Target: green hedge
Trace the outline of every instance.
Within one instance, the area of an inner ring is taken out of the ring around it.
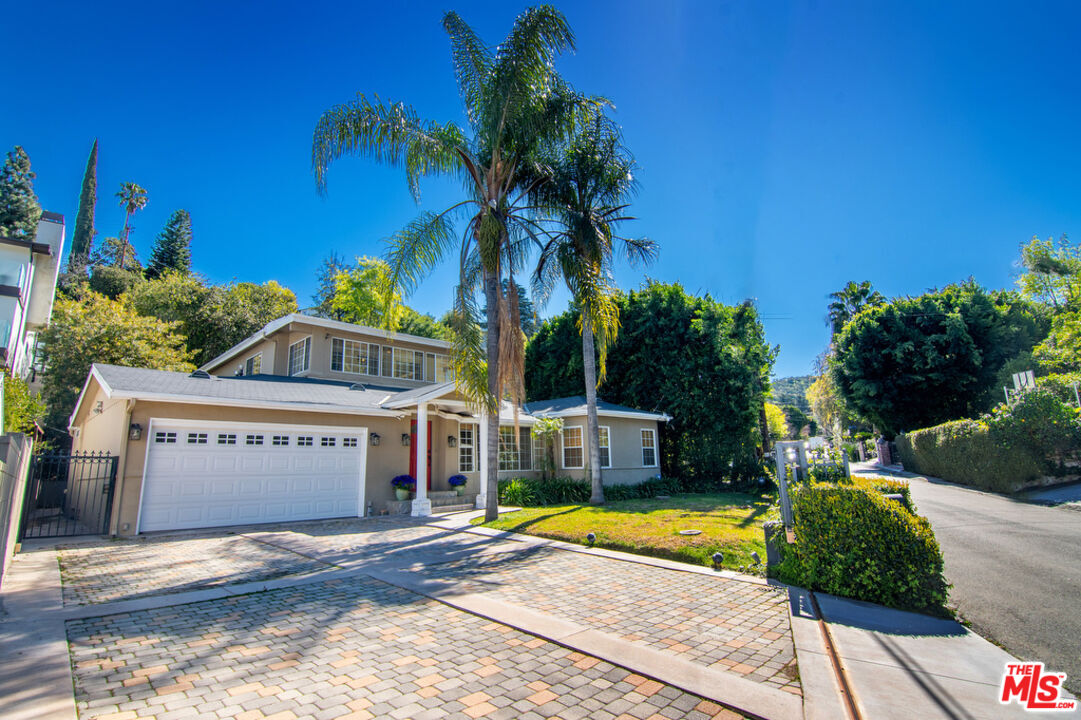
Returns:
[[[842,478],[826,483],[814,483],[816,484],[852,487],[861,489],[870,490],[883,495],[890,494],[897,494],[902,496],[902,502],[905,508],[911,512],[915,512],[915,506],[912,501],[911,492],[907,481],[881,477],[873,477],[851,476],[846,478]]]
[[[1048,390],[1039,389],[1026,392],[1012,405],[1002,405],[978,420],[959,420],[901,435],[896,438],[901,461],[908,470],[996,492],[1014,492],[1042,476],[1067,473],[1064,459],[1076,456],[1081,448],[1081,429],[1075,409],[1066,405]]]
[[[948,587],[942,573],[942,556],[929,523],[874,490],[832,485],[801,486],[793,496],[795,544],[782,546],[783,558],[775,573],[782,581],[820,591],[908,610],[943,613]]]
[[[588,502],[591,495],[590,481],[566,477],[549,479],[521,478],[499,481],[499,500],[501,504],[528,507],[582,503]],[[652,498],[658,495],[668,495],[728,491],[743,489],[718,481],[707,481],[703,479],[684,480],[672,478],[652,478],[640,483],[603,486],[606,501],[616,501]]]

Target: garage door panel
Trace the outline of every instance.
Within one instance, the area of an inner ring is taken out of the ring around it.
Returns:
[[[155,432],[151,434],[142,499],[140,531],[147,531],[355,516],[359,514],[364,445],[344,446],[342,437],[358,437],[356,428],[344,428],[338,433],[296,426],[284,431],[280,428],[231,426],[207,423],[196,431],[208,435],[209,443],[184,442],[192,430],[188,427],[173,427],[155,422]],[[175,433],[180,443],[158,443],[154,440],[159,432]],[[300,436],[313,436],[314,446],[297,446],[294,439]],[[218,444],[218,436],[236,436],[237,444]],[[265,438],[263,445],[247,444],[248,435]],[[288,435],[291,442],[272,444],[273,437]],[[333,437],[335,446],[321,446],[322,437]]]

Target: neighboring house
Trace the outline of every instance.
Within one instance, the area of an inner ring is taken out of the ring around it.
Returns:
[[[34,240],[0,237],[0,366],[25,379],[35,368],[34,356],[37,331],[47,325],[51,315],[63,249],[65,228],[63,215],[43,211]]]
[[[292,313],[277,320],[191,374],[103,365],[93,366],[69,423],[75,451],[106,451],[121,458],[110,531],[121,536],[148,531],[356,516],[395,507],[390,479],[403,473],[417,477],[417,497],[410,506],[414,516],[432,513],[432,490],[436,504],[452,503],[448,477],[465,474],[468,501],[483,505],[485,416],[477,416],[450,379],[449,343]],[[529,431],[536,417],[562,417],[566,425],[556,449],[557,474],[586,477],[585,406],[582,397],[527,404],[516,417],[510,404],[503,407],[500,420],[499,476],[512,477],[535,474],[542,448],[533,444]],[[639,481],[658,474],[658,423],[669,419],[667,415],[600,403],[605,481],[619,483]]]

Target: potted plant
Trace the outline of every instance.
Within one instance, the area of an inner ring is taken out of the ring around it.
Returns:
[[[458,474],[449,478],[448,482],[450,486],[454,488],[458,496],[464,495],[465,487],[467,481],[466,476]]]
[[[416,479],[407,474],[394,477],[391,482],[395,489],[396,496],[399,501],[408,500],[411,492],[415,490]]]

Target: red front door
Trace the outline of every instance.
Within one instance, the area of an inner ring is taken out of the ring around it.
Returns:
[[[410,442],[410,465],[409,474],[416,479],[417,476],[417,455],[419,451],[417,439],[417,420],[411,421]],[[427,427],[427,488],[430,492],[432,484],[432,423],[428,420]]]

